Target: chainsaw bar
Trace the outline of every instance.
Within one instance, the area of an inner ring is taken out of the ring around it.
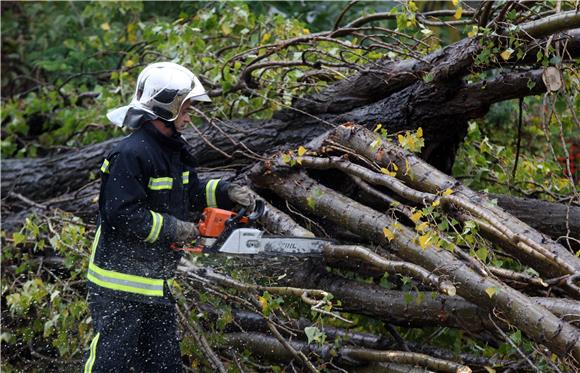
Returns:
[[[322,254],[323,246],[327,244],[333,243],[333,241],[318,238],[263,236],[264,232],[253,228],[240,228],[234,230],[220,247],[215,251],[233,255],[264,255],[279,256],[283,255],[296,256],[318,256]]]

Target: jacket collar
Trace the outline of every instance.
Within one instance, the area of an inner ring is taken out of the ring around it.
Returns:
[[[158,143],[163,147],[173,152],[177,152],[181,151],[184,145],[184,141],[178,133],[174,133],[171,137],[168,137],[163,134],[150,122],[147,122],[142,125],[143,131],[144,131]]]

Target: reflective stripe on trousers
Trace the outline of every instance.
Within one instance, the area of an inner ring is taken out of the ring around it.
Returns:
[[[93,339],[90,345],[90,354],[84,368],[84,373],[91,373],[96,359],[96,352],[98,341],[101,333],[97,333]]]

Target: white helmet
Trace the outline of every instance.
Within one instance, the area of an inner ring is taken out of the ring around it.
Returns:
[[[189,100],[203,101],[207,102],[211,101],[200,81],[193,73],[183,66],[169,62],[161,62],[148,65],[138,76],[135,94],[130,104],[113,110],[106,114],[110,121],[119,126],[127,125],[126,114],[131,108],[146,112],[154,119],[158,118],[171,122],[177,118],[183,104]]]

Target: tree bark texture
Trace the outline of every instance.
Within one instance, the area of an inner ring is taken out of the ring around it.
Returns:
[[[484,207],[493,212],[505,225],[509,225],[514,234],[529,237],[536,243],[549,250],[554,257],[559,258],[577,271],[580,271],[580,260],[560,245],[541,234],[496,206],[492,205],[487,197],[480,193],[475,192],[466,187],[453,178],[433,168],[417,157],[410,153],[389,142],[381,140],[378,135],[357,126],[341,126],[336,129],[331,136],[332,139],[349,147],[357,153],[377,162],[385,167],[391,163],[396,163],[400,170],[408,170],[408,172],[401,172],[396,176],[410,186],[421,191],[436,194],[449,189],[453,190],[453,195],[463,197],[473,203]],[[562,270],[555,265],[544,261],[538,261],[532,256],[520,250],[511,251],[525,262],[552,277],[562,274]],[[370,144],[379,140],[381,145],[374,147]]]
[[[370,104],[338,115],[322,114],[318,116],[289,117],[264,121],[239,120],[208,124],[198,131],[188,130],[185,135],[200,166],[229,164],[236,159],[247,159],[248,149],[258,155],[280,148],[290,148],[299,146],[337,125],[350,121],[372,129],[380,122],[390,133],[422,127],[427,145],[423,153],[424,158],[439,169],[449,172],[452,165],[457,147],[464,137],[467,126],[467,120],[483,116],[488,110],[491,103],[513,98],[536,94],[545,90],[540,70],[521,73],[514,73],[493,79],[488,83],[493,89],[485,89],[485,83],[466,85],[459,80],[444,81],[437,84],[417,82],[397,92]],[[88,146],[78,150],[43,158],[2,160],[1,193],[5,195],[12,191],[34,200],[40,201],[78,189],[93,179],[105,156],[120,139],[112,139],[105,142]],[[527,86],[529,79],[537,83],[531,91]]]
[[[318,183],[303,173],[287,173],[281,174],[265,168],[255,170],[253,181],[262,187],[270,189],[286,200],[306,211],[340,226],[370,240],[387,247],[402,259],[419,265],[430,271],[446,276],[457,285],[457,291],[459,295],[490,312],[495,309],[532,339],[549,347],[551,351],[563,355],[570,352],[576,359],[580,358],[580,331],[573,326],[559,319],[543,307],[535,305],[524,295],[489,277],[484,277],[456,258],[449,251],[429,249],[423,250],[414,243],[414,233],[403,227],[398,228],[395,239],[389,244],[384,237],[383,228],[388,227],[393,228],[394,222],[387,216],[342,195]],[[316,195],[315,209],[310,208],[309,199]],[[486,289],[497,289],[491,298]]]
[[[491,195],[491,199],[497,199],[499,206],[503,209],[540,232],[548,234],[552,239],[557,240],[565,246],[566,240],[561,237],[566,236],[580,238],[580,206],[562,203],[555,203],[525,198],[502,195]]]
[[[493,325],[490,321],[488,312],[474,304],[456,296],[452,297],[432,292],[405,292],[385,289],[377,285],[358,282],[328,273],[318,267],[297,271],[288,280],[289,285],[297,287],[321,289],[331,293],[342,302],[342,309],[347,312],[366,315],[386,321],[393,324],[409,327],[420,327],[437,325],[462,329],[474,334],[487,330],[493,330]],[[540,297],[531,297],[531,301],[546,308],[562,319],[576,318],[580,317],[580,302],[576,300]],[[496,323],[505,327],[506,325],[494,319]]]

